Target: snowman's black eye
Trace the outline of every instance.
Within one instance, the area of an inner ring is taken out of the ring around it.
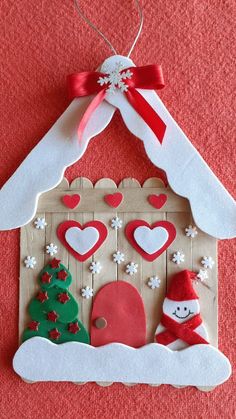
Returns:
[[[177,307],[177,310],[180,310],[180,307]]]
[[[184,307],[185,312],[187,309],[187,307]]]

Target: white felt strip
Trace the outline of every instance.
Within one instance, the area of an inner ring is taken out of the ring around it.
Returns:
[[[34,337],[23,343],[14,356],[13,365],[15,372],[26,380],[35,381],[61,381],[84,382],[94,381],[111,382],[124,382],[158,384],[205,386],[216,386],[227,380],[231,374],[231,366],[228,359],[217,349],[209,345],[197,345],[189,347],[181,351],[172,351],[164,346],[156,344],[149,344],[139,349],[135,349],[119,343],[114,343],[97,348],[81,343],[73,342],[57,345],[42,337]]]
[[[78,143],[77,127],[86,109],[91,101],[92,97],[74,99],[67,109],[43,138],[35,147],[0,191],[0,230],[6,230],[16,228],[26,224],[32,219],[36,212],[38,199],[41,193],[45,192],[52,189],[60,183],[63,177],[65,169],[80,159],[83,155],[91,138],[103,131],[110,121],[113,115],[115,108],[104,101],[94,112],[84,131],[82,141]]]

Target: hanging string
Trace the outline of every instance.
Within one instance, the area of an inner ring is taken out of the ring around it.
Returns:
[[[74,0],[75,7],[78,13],[83,20],[100,36],[109,47],[115,55],[117,55],[117,51],[109,40],[104,34],[101,30],[99,30],[97,26],[93,24],[91,20],[81,11],[79,3],[79,0]],[[139,16],[140,21],[138,31],[133,43],[128,53],[127,57],[129,58],[140,36],[142,30],[143,24],[143,13],[139,0],[135,0],[136,5],[138,10]]]

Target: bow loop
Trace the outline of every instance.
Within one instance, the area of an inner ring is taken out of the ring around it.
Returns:
[[[136,89],[162,89],[164,86],[164,80],[162,70],[160,65],[150,65],[139,67],[120,68],[119,64],[110,72],[105,73],[97,72],[85,72],[69,75],[67,80],[68,84],[69,95],[71,99],[92,95],[96,95],[90,104],[80,122],[78,130],[79,139],[81,139],[85,128],[92,114],[95,110],[106,97],[106,93],[115,93],[118,89],[124,94],[131,105],[138,114],[146,123],[153,132],[161,145],[164,138],[166,129],[166,125],[154,109],[150,105],[141,93]]]

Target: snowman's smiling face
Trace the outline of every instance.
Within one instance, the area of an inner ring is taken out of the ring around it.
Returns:
[[[170,317],[176,321],[180,323],[181,323],[191,318],[200,312],[200,307],[198,301],[199,300],[178,301],[174,301],[167,298],[165,298],[163,305],[163,312]]]

